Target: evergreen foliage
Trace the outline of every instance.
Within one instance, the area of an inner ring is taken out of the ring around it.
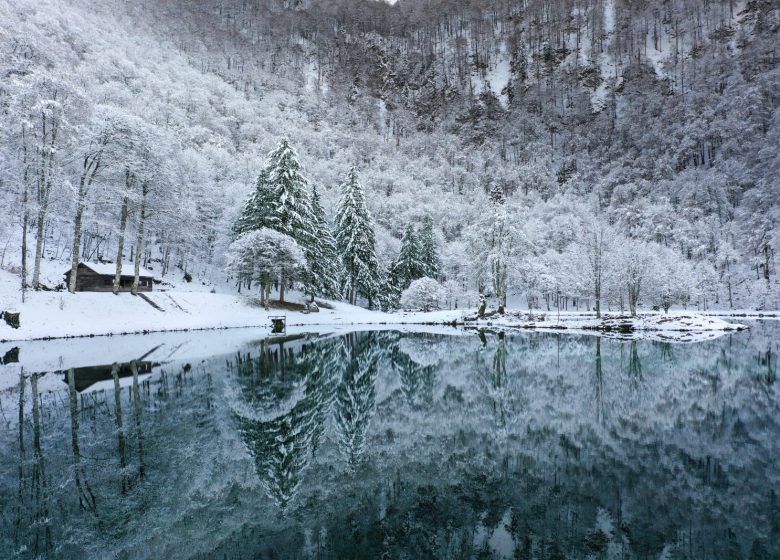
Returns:
[[[312,187],[311,207],[313,222],[315,244],[307,254],[308,263],[307,278],[306,282],[310,288],[312,294],[316,293],[331,298],[340,298],[339,279],[342,275],[341,264],[331,226],[326,217],[324,208],[322,207],[317,189]]]
[[[353,167],[350,171],[346,180],[341,186],[341,197],[336,216],[336,242],[344,266],[343,287],[342,293],[347,294],[350,303],[355,303],[357,294],[361,294],[369,300],[369,306],[379,294],[381,282],[375,247],[376,242],[373,222],[367,207],[363,190],[356,171]]]
[[[257,179],[255,191],[250,196],[245,203],[242,211],[238,219],[233,226],[232,231],[232,236],[233,240],[248,232],[271,226],[270,217],[270,211],[273,206],[273,193],[268,182],[266,169],[262,169]]]
[[[265,166],[260,172],[255,190],[245,204],[242,213],[233,228],[233,234],[236,239],[247,233],[264,228],[270,228],[293,239],[304,251],[306,263],[298,275],[305,292],[312,295],[319,294],[329,297],[339,297],[338,280],[340,273],[335,242],[317,191],[313,186],[309,197],[309,182],[303,173],[297,154],[287,139],[282,139],[278,147],[269,154]],[[289,270],[282,269],[283,276]],[[282,282],[290,280],[286,276]]]
[[[441,264],[438,253],[438,243],[435,235],[433,221],[430,215],[426,215],[419,235],[421,276],[425,276],[435,279],[439,279],[441,268]]]

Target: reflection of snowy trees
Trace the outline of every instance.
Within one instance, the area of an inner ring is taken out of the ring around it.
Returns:
[[[262,419],[239,417],[240,433],[255,460],[258,476],[272,498],[283,508],[289,503],[301,482],[303,472],[322,435],[326,418],[334,398],[335,386],[343,354],[343,343],[339,339],[327,343],[305,345],[296,353],[286,351],[282,343],[277,349],[269,349],[265,342],[257,358],[236,358],[237,379],[252,403],[273,409],[275,403],[270,397],[280,397],[286,387],[294,386],[302,388],[291,407],[276,416],[271,415]]]
[[[394,344],[390,352],[390,362],[394,371],[398,374],[402,391],[407,402],[411,405],[415,405],[419,401],[429,404],[433,401],[433,392],[436,381],[437,366],[433,365],[422,365],[401,349],[400,345]]]
[[[336,394],[335,426],[341,450],[353,467],[358,463],[365,451],[367,435],[376,400],[375,386],[378,364],[382,353],[376,333],[369,333],[363,336],[354,333],[347,336],[347,343],[351,358],[344,371]]]
[[[780,498],[769,490],[777,483],[772,461],[780,452],[775,332],[754,331],[692,346],[623,341],[568,335],[485,333],[484,348],[474,333],[456,337],[386,333],[268,342],[238,356],[210,360],[190,371],[167,368],[146,379],[123,379],[111,368],[105,392],[75,395],[65,383],[60,397],[49,392],[50,376],[25,374],[2,404],[7,429],[0,431],[0,550],[13,550],[11,558],[54,557],[66,550],[73,557],[141,557],[160,546],[168,557],[317,557],[496,557],[500,542],[522,558],[660,558],[694,557],[774,558],[780,551]]]
[[[235,368],[243,397],[258,415],[238,415],[242,437],[254,459],[260,480],[274,500],[283,507],[287,506],[301,483],[304,471],[321,446],[329,416],[333,411],[336,437],[343,454],[354,467],[365,453],[367,434],[375,402],[375,384],[378,363],[382,353],[378,340],[373,334],[362,336],[353,334],[314,344],[305,344],[295,351],[281,343],[275,349],[265,342],[256,358],[237,356]]]

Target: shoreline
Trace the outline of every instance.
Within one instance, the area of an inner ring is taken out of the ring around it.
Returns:
[[[666,316],[653,313],[640,313],[636,318],[622,317],[617,319],[606,317],[599,320],[588,317],[588,312],[580,315],[570,314],[559,321],[514,321],[501,316],[478,320],[466,320],[462,318],[438,319],[420,317],[408,321],[409,315],[383,317],[371,320],[335,321],[287,321],[287,328],[313,327],[332,328],[378,326],[382,327],[437,326],[457,328],[467,330],[512,330],[567,334],[580,334],[601,335],[629,339],[652,338],[652,333],[720,333],[724,334],[749,330],[749,325],[724,323],[713,328],[702,328],[699,324],[682,327],[674,323],[663,328],[633,324],[629,327],[621,326],[627,321]],[[68,334],[57,336],[50,335],[13,338],[0,338],[0,343],[88,339],[172,333],[219,331],[243,329],[268,329],[267,335],[272,337],[270,321],[264,317],[257,321],[245,324],[181,327],[176,326],[130,330]],[[687,318],[732,317],[759,320],[780,319],[780,313],[735,313],[707,312],[681,316]],[[615,326],[609,323],[614,320],[625,321],[622,325]],[[674,321],[679,315],[667,316]],[[460,309],[448,313],[463,313]],[[409,314],[413,316],[424,314],[420,313]],[[431,312],[438,314],[445,312]]]

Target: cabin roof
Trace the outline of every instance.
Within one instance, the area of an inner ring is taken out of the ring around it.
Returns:
[[[100,275],[114,276],[116,271],[116,267],[115,263],[104,263],[80,262],[79,265],[87,268]],[[131,262],[122,262],[122,277],[134,277],[134,264]],[[154,278],[155,274],[154,272],[142,267],[139,273],[139,277],[143,277]]]

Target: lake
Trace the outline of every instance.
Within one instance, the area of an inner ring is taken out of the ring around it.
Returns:
[[[185,333],[3,345],[0,373],[0,558],[217,558],[548,558],[780,558],[780,396],[777,383],[780,323],[752,322],[750,330],[699,343],[679,344],[533,332],[505,333],[432,329],[428,332],[373,331],[291,335],[266,339],[261,331]]]

